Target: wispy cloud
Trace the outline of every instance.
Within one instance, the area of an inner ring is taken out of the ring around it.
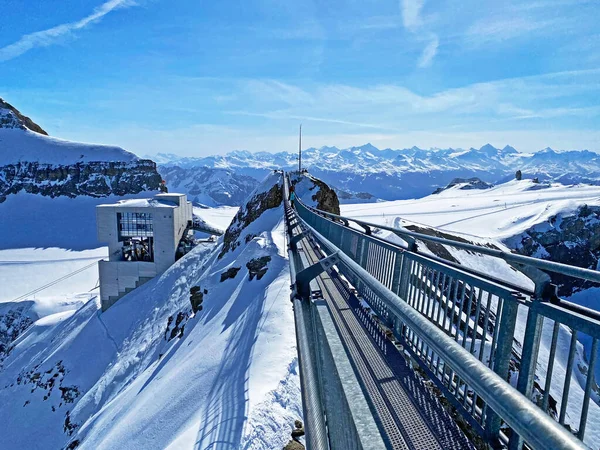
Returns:
[[[422,23],[421,15],[421,11],[424,4],[424,0],[401,0],[400,5],[402,13],[403,23],[406,28],[414,32]]]
[[[431,40],[429,44],[425,48],[421,56],[418,63],[418,67],[423,68],[427,67],[431,65],[435,56],[436,56],[439,43],[439,38],[435,35],[433,35]]]
[[[61,38],[75,31],[83,29],[89,25],[100,20],[107,14],[116,9],[129,7],[137,4],[132,0],[109,0],[96,8],[91,14],[77,21],[63,24],[44,30],[24,35],[17,41],[0,49],[0,61],[6,61],[17,57],[36,47],[43,47],[51,45]]]
[[[508,17],[492,19],[488,19],[477,22],[467,29],[465,36],[468,43],[475,44],[484,44],[494,42],[500,42],[531,34],[532,33],[550,29],[555,29],[559,22],[555,19],[545,20],[538,20],[521,16],[519,17]]]
[[[402,14],[403,24],[406,29],[412,33],[421,32],[424,27],[424,21],[421,14],[425,1],[426,0],[400,0],[400,7]],[[426,31],[425,35],[428,42],[425,47],[417,63],[417,67],[422,68],[430,67],[437,53],[439,42],[438,35],[430,31]]]
[[[354,127],[376,129],[390,131],[398,131],[397,128],[382,125],[349,121],[345,120],[326,118],[295,114],[284,111],[276,111],[265,113],[256,113],[245,111],[227,111],[226,114],[257,117],[261,117],[270,119],[307,121],[320,122],[343,125],[349,125]]]
[[[246,80],[238,84],[239,102],[245,106],[239,110],[222,111],[229,115],[254,116],[283,121],[305,120],[339,125],[344,128],[355,127],[392,131],[422,126],[424,120],[433,121],[439,126],[453,126],[468,127],[483,123],[504,122],[524,123],[524,121],[548,124],[550,120],[561,118],[570,119],[583,118],[587,124],[600,116],[600,108],[588,106],[572,99],[600,92],[600,85],[589,84],[588,79],[596,76],[597,70],[560,72],[527,77],[509,78],[446,89],[426,95],[419,93],[401,85],[383,84],[362,87],[340,84],[327,84],[313,83],[309,86],[298,86],[272,80]]]

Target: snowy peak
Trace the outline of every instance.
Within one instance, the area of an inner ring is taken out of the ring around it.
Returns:
[[[139,160],[137,156],[119,147],[105,145],[78,143],[50,137],[43,129],[29,118],[22,114],[14,107],[0,98],[0,166],[23,163],[40,163],[54,165],[66,165],[91,162],[131,162]]]
[[[509,145],[507,145],[502,149],[502,153],[505,154],[515,154],[519,152],[513,147]]]
[[[0,128],[15,129],[15,128],[23,130],[27,129],[43,135],[48,135],[48,133],[35,123],[28,117],[21,114],[17,109],[7,102],[0,98]]]

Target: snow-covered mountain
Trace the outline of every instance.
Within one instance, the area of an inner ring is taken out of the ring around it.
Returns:
[[[78,196],[103,197],[110,195],[136,194],[143,191],[159,190],[161,178],[156,169],[156,164],[150,160],[143,160],[119,147],[90,144],[76,143],[50,137],[42,128],[11,105],[0,99],[0,203],[5,201],[8,196],[22,192],[51,197],[67,196],[72,198]]]
[[[313,174],[338,190],[353,193],[367,193],[373,196],[372,200],[380,199],[391,200],[422,197],[428,195],[437,188],[445,186],[456,178],[478,178],[487,183],[501,183],[513,178],[516,171],[521,170],[524,178],[559,181],[565,184],[580,183],[600,184],[600,155],[586,150],[578,151],[556,151],[548,148],[536,153],[521,153],[509,145],[499,149],[489,144],[477,149],[422,149],[415,147],[400,150],[388,149],[381,150],[370,144],[344,149],[333,147],[310,148],[303,151],[303,165]],[[231,170],[238,174],[259,178],[274,169],[292,169],[297,167],[297,153],[287,152],[272,153],[262,152],[235,151],[224,155],[190,158],[183,158],[170,154],[160,154],[156,157],[163,166],[176,166],[184,168],[205,167]]]
[[[249,176],[238,174],[230,169],[202,167],[187,168],[169,165],[167,166],[159,166],[158,170],[172,192],[186,193],[190,201],[212,207],[217,205],[240,206],[249,193],[253,191],[259,183],[257,179]]]
[[[302,418],[293,315],[290,301],[290,281],[284,235],[281,174],[271,174],[250,195],[224,236],[218,242],[201,244],[165,272],[124,297],[105,313],[100,314],[98,302],[91,300],[78,309],[49,315],[37,321],[13,342],[0,370],[0,423],[0,448],[141,449],[217,448],[225,441],[230,448],[257,449],[281,449],[288,441],[296,419]],[[193,314],[190,302],[190,289],[197,285],[203,294],[202,309]],[[10,327],[26,327],[29,323],[14,322],[11,316]]]
[[[139,195],[148,196],[160,189],[162,180],[153,161],[141,159],[135,155],[118,147],[90,144],[76,143],[50,137],[42,128],[11,105],[0,99],[0,249],[34,247],[60,247],[74,249],[87,249],[99,246],[95,238],[95,205],[108,200],[103,197],[119,198]],[[79,220],[72,220],[75,215]]]

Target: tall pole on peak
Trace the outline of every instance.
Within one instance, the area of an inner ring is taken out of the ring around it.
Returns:
[[[301,163],[302,153],[301,149],[302,133],[302,124],[300,124],[299,131],[299,154],[298,161],[299,173],[301,173]]]

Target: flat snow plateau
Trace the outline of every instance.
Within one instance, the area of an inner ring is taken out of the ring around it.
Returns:
[[[587,185],[566,186],[555,183],[551,185],[537,184],[529,180],[514,180],[489,189],[477,190],[461,190],[459,185],[436,194],[419,199],[394,201],[371,204],[349,204],[341,205],[341,211],[343,215],[382,225],[394,226],[396,218],[401,217],[409,221],[436,227],[445,230],[484,238],[503,239],[516,235],[560,212],[567,213],[586,203],[590,205],[600,205],[600,187]]]
[[[239,207],[226,206],[210,207],[207,208],[194,206],[193,211],[194,215],[198,216],[207,223],[206,224],[217,229],[226,230],[233,218],[239,210]]]
[[[0,303],[21,299],[25,300],[36,299],[48,299],[53,298],[58,302],[66,300],[76,294],[96,295],[98,290],[91,290],[97,285],[98,277],[98,268],[96,262],[101,259],[107,258],[107,246],[95,249],[80,251],[75,251],[59,248],[29,248],[0,250]],[[33,291],[46,286],[40,293]],[[71,274],[75,274],[63,280],[61,279]]]

